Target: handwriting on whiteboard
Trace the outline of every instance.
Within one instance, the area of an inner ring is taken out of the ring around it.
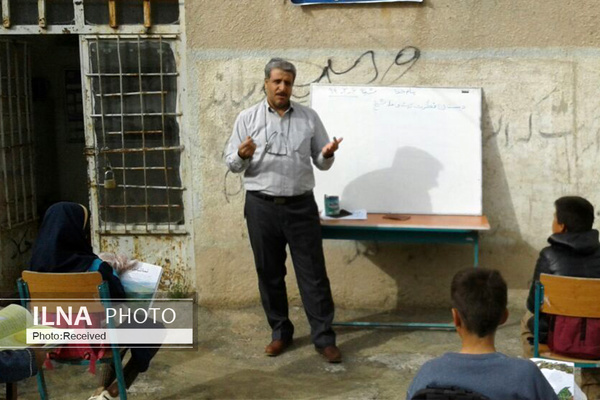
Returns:
[[[464,110],[467,106],[460,104],[450,104],[440,103],[429,100],[423,102],[407,101],[400,101],[389,99],[378,99],[374,101],[373,106],[375,111],[391,108],[421,111],[429,111],[427,110],[435,111],[458,110]]]

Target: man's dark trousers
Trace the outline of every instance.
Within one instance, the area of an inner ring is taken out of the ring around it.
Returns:
[[[244,214],[246,218],[251,246],[253,250],[259,282],[259,289],[264,310],[272,330],[272,340],[287,340],[292,338],[295,329],[288,316],[288,304],[285,280],[286,245],[289,245],[301,297],[311,328],[311,339],[315,346],[322,348],[335,344],[335,334],[331,327],[334,316],[334,306],[328,277],[326,272],[322,244],[321,228],[316,204],[312,192],[299,196],[285,198],[265,196],[256,192],[247,192]]]

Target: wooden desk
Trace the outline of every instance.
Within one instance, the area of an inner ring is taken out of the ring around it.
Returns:
[[[321,220],[323,239],[330,239],[376,241],[387,241],[409,243],[447,243],[470,244],[474,246],[474,267],[478,267],[479,249],[479,232],[491,229],[486,216],[452,216],[410,215],[408,220],[402,221],[384,218],[385,214],[368,214],[367,220]]]
[[[490,226],[486,216],[410,215],[408,220],[402,221],[384,218],[387,214],[368,214],[367,220],[321,220],[323,239],[330,239],[373,241],[385,241],[407,243],[449,243],[473,245],[474,261],[474,267],[478,267],[479,257],[479,232],[489,230]],[[347,326],[383,326],[450,330],[454,329],[453,324],[411,323],[383,323],[361,322],[345,322],[333,324]]]

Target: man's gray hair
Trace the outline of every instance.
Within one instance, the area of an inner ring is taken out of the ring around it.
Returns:
[[[292,74],[295,81],[296,73],[296,67],[290,62],[281,58],[273,58],[265,65],[265,79],[269,79],[273,69],[280,69],[284,71]]]

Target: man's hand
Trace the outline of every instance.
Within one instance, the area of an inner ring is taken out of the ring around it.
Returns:
[[[35,363],[39,371],[40,368],[41,369],[46,359],[47,350],[41,347],[33,346],[32,349],[33,352],[35,357]]]
[[[322,154],[324,158],[328,158],[332,157],[339,147],[339,144],[342,142],[343,138],[335,139],[337,138],[333,137],[333,141],[325,145],[322,150]]]
[[[239,145],[238,152],[239,157],[245,160],[253,156],[254,153],[256,149],[256,145],[250,136],[247,136],[246,140]]]

